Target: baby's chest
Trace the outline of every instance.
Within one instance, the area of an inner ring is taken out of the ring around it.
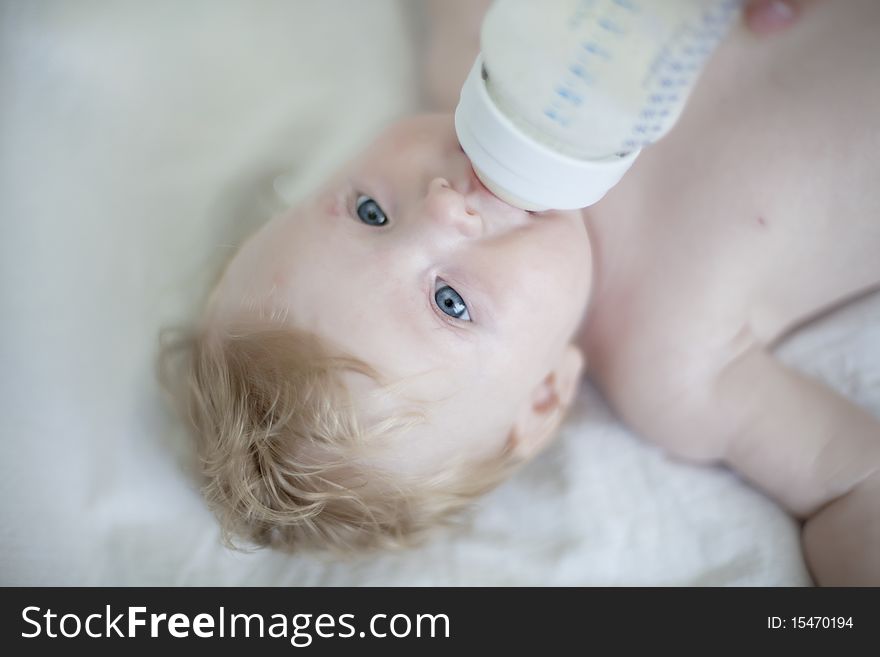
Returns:
[[[866,28],[852,25],[848,42],[842,43],[829,13],[787,42],[765,45],[734,39],[711,63],[679,123],[666,138],[644,152],[621,189],[639,200],[623,209],[627,243],[636,253],[632,269],[615,274],[645,314],[680,313],[724,333],[745,321],[762,341],[772,341],[794,324],[880,282],[880,185],[876,184],[880,163],[880,126],[875,109],[880,106],[880,52]],[[880,24],[879,10],[872,12],[875,26]]]

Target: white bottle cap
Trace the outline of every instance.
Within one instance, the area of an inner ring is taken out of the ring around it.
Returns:
[[[632,165],[640,151],[598,160],[580,159],[557,152],[526,134],[499,110],[488,93],[482,73],[482,56],[478,56],[463,87],[455,115],[455,127],[460,144],[471,161],[475,171],[487,188],[507,202],[526,210],[579,209],[596,203],[617,183]]]

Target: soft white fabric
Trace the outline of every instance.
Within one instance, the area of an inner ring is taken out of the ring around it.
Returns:
[[[0,343],[2,434],[0,490],[0,584],[399,584],[737,584],[808,584],[796,524],[772,503],[724,470],[681,465],[629,434],[588,387],[560,441],[533,465],[481,502],[469,530],[440,537],[420,550],[341,562],[263,552],[228,552],[186,469],[190,456],[184,431],[162,404],[153,372],[158,328],[188,318],[217,265],[240,238],[277,206],[273,180],[284,194],[297,198],[388,120],[416,107],[418,26],[412,4],[386,0],[317,2],[80,2],[6,2],[0,5],[0,285]],[[851,307],[801,336],[785,349],[785,356],[880,414],[880,298]]]

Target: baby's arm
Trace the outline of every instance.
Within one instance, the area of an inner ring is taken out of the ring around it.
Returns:
[[[428,25],[423,80],[423,91],[424,101],[428,109],[453,112],[458,102],[461,88],[479,51],[479,33],[483,18],[492,0],[428,0],[426,7],[426,17]]]
[[[850,403],[825,386],[788,368],[759,346],[754,346],[728,365],[717,379],[712,412],[719,424],[732,430],[725,452],[725,461],[745,477],[774,497],[792,513],[805,520],[802,537],[806,559],[817,582],[824,585],[880,585],[880,421],[862,409]]]

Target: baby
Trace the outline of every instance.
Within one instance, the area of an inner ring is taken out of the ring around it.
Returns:
[[[587,368],[624,422],[679,457],[697,462],[728,464],[802,520],[805,556],[817,581],[824,584],[880,584],[880,421],[827,388],[785,367],[769,352],[774,343],[815,316],[880,287],[880,119],[879,4],[872,0],[805,2],[798,23],[773,38],[761,38],[739,26],[713,56],[675,130],[644,153],[621,183],[596,205],[581,211],[527,213],[498,200],[481,185],[457,142],[450,113],[420,116],[397,123],[307,202],[271,220],[246,242],[226,267],[196,331],[164,355],[181,354],[183,398],[194,427],[209,499],[227,530],[261,544],[290,548],[320,547],[340,550],[401,545],[419,537],[527,462],[553,438]],[[774,25],[757,13],[755,25]]]

